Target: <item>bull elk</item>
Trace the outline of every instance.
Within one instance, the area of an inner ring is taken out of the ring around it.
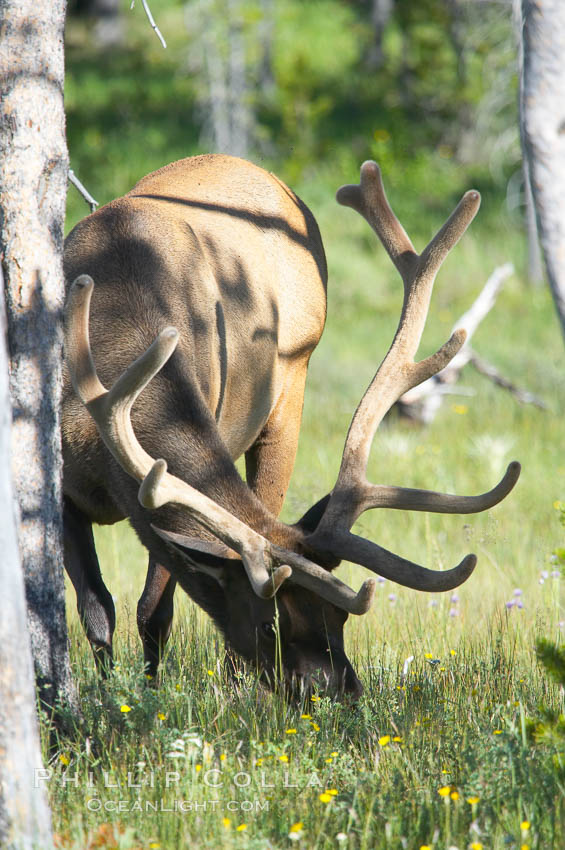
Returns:
[[[77,592],[78,609],[95,656],[103,668],[111,663],[115,610],[98,565],[91,527],[128,518],[149,553],[149,570],[137,612],[147,671],[154,677],[171,625],[176,583],[211,616],[225,637],[227,650],[255,664],[269,682],[274,680],[278,642],[287,686],[319,686],[357,696],[363,689],[344,651],[343,627],[349,613],[364,614],[371,604],[375,581],[369,578],[356,593],[332,573],[343,558],[405,586],[425,591],[447,591],[467,580],[476,565],[474,554],[447,572],[428,570],[350,532],[357,518],[368,509],[385,508],[467,514],[488,509],[505,497],[518,479],[520,464],[512,463],[497,487],[482,495],[467,497],[368,483],[365,470],[373,437],[380,421],[401,394],[442,369],[463,345],[465,333],[458,331],[431,357],[414,362],[427,314],[434,279],[444,258],[466,230],[480,205],[479,193],[470,190],[420,256],[387,202],[377,164],[368,161],[362,166],[360,184],[341,187],[336,200],[360,213],[376,232],[404,282],[404,303],[395,339],[352,418],[335,487],[292,526],[278,520],[296,454],[307,366],[325,323],[327,270],[321,238],[313,215],[297,196],[276,177],[243,160],[217,155],[182,159],[144,178],[123,198],[113,201],[78,224],[65,241],[65,274],[69,287],[66,314],[66,373],[63,410],[65,566]],[[246,482],[240,477],[233,461],[245,454]]]

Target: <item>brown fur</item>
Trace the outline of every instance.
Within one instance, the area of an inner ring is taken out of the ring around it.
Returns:
[[[322,333],[325,319],[327,270],[320,234],[311,212],[279,179],[245,161],[225,156],[205,156],[178,161],[142,179],[127,196],[112,202],[78,224],[65,241],[65,273],[68,286],[80,274],[89,274],[95,282],[90,321],[92,350],[100,378],[107,387],[141,354],[164,326],[175,325],[181,338],[172,358],[146,388],[133,408],[132,421],[140,444],[154,457],[165,457],[170,471],[205,493],[273,542],[301,552],[303,529],[285,526],[276,520],[286,492],[296,453],[308,360]],[[85,408],[75,396],[66,375],[62,419],[66,507],[67,569],[77,590],[79,608],[91,643],[102,661],[110,659],[114,611],[99,572],[89,524],[111,523],[127,517],[150,552],[150,569],[138,613],[146,660],[153,674],[170,628],[175,581],[216,620],[230,648],[273,676],[275,661],[274,642],[264,626],[274,621],[275,603],[255,597],[239,560],[223,563],[220,582],[191,568],[153,533],[150,522],[181,534],[206,537],[205,532],[184,510],[167,506],[150,513],[139,506],[136,484],[110,456]],[[358,693],[361,687],[343,651],[344,612],[287,581],[277,596],[286,679],[311,680],[318,669],[329,686]],[[247,484],[240,477],[232,461],[245,453]],[[191,552],[191,558],[204,563],[206,556]]]

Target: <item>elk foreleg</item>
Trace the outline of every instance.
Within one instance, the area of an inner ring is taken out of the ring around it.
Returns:
[[[137,608],[137,623],[144,650],[145,670],[147,675],[156,683],[159,664],[167,641],[170,635],[172,625],[174,606],[174,595],[176,583],[168,571],[150,557],[145,586]]]
[[[63,514],[64,526],[64,563],[66,571],[76,591],[78,612],[87,637],[92,648],[97,666],[102,674],[106,676],[113,664],[112,641],[115,624],[115,611],[112,597],[103,581],[96,553],[91,522],[69,499],[65,497]]]

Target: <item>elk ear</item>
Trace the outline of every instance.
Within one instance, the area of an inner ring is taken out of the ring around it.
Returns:
[[[153,531],[162,539],[193,568],[200,571],[222,583],[226,559],[233,560],[235,553],[221,542],[217,541],[210,541],[183,535],[161,529],[152,524]]]
[[[163,530],[151,524],[153,531],[186,563],[192,568],[193,572],[187,573],[186,580],[180,579],[180,584],[193,601],[198,605],[210,616],[224,636],[228,633],[229,615],[226,597],[225,578],[226,569],[233,565],[235,553],[219,541],[208,541]]]
[[[303,531],[305,535],[312,534],[316,529],[325,511],[331,495],[329,493],[312,506],[308,510],[294,525],[297,528]]]

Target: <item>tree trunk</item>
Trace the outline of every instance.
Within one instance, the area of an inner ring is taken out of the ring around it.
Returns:
[[[536,287],[543,285],[543,262],[540,248],[535,205],[532,190],[528,161],[522,144],[523,151],[522,162],[522,172],[524,192],[525,223],[528,252],[527,274],[529,283]],[[519,98],[519,108],[521,113],[522,107],[524,78],[523,69],[523,46],[521,0],[512,0],[512,14],[518,60]],[[520,125],[522,122],[520,113]],[[522,137],[522,130],[521,125],[520,130]]]
[[[228,72],[228,86],[230,94],[229,103],[231,130],[230,153],[244,158],[249,156],[252,116],[248,85],[246,46],[243,28],[243,10],[241,0],[228,0],[227,8],[228,12],[228,43],[229,49]]]
[[[48,707],[55,706],[57,698],[73,700],[68,653],[62,563],[61,462],[59,423],[61,377],[63,283],[62,252],[68,161],[64,130],[63,87],[64,72],[63,47],[65,0],[3,0],[0,9],[0,255],[5,283],[11,375],[10,384],[12,403],[12,475],[20,512],[19,537],[20,555],[24,573],[31,643],[41,701]]]
[[[226,80],[225,64],[221,49],[221,39],[218,34],[218,29],[214,19],[215,8],[208,3],[204,3],[201,8],[202,19],[201,44],[203,56],[204,75],[206,82],[206,112],[209,112],[210,132],[214,149],[218,152],[229,152],[231,140],[228,95]]]
[[[541,244],[548,278],[563,332],[565,337],[565,67],[565,3],[561,0],[522,0],[522,39],[523,51],[520,114],[522,144],[528,164]]]
[[[92,30],[95,42],[100,47],[110,47],[122,45],[125,36],[123,16],[120,9],[120,0],[76,0],[69,3],[69,12],[71,13],[76,10],[77,14],[85,15],[92,19]]]
[[[274,60],[273,56],[274,44],[275,22],[274,0],[261,0],[260,6],[261,10],[261,17],[258,25],[259,29],[258,37],[260,44],[260,56],[258,76],[258,81],[259,89],[264,97],[270,98],[275,94],[276,84],[274,70]]]
[[[200,49],[202,74],[205,81],[205,94],[202,99],[211,137],[210,143],[216,151],[243,157],[249,156],[255,125],[255,99],[250,81],[248,46],[250,36],[248,23],[245,19],[243,0],[203,0],[195,8],[194,22],[199,29],[198,44]],[[253,37],[259,38],[259,24],[253,28]]]
[[[371,7],[371,20],[373,37],[371,46],[367,56],[366,63],[369,70],[375,71],[380,69],[384,62],[383,45],[383,40],[384,32],[392,14],[393,8],[393,0],[372,0]]]
[[[530,284],[536,287],[540,287],[543,282],[543,264],[539,241],[536,212],[532,190],[527,158],[523,157],[522,167],[524,190],[525,220],[528,250],[528,263],[527,268],[528,280]]]
[[[18,549],[17,532],[17,508],[13,495],[10,467],[11,437],[11,423],[4,301],[0,298],[0,515],[2,519],[0,526],[0,586],[2,590],[2,616],[0,620],[0,756],[0,846],[6,850],[41,847],[51,848],[51,819],[48,805],[41,786],[34,782],[35,770],[42,767],[35,704],[35,694],[30,642],[27,630],[24,585]],[[0,266],[0,285],[3,289],[2,275]]]

